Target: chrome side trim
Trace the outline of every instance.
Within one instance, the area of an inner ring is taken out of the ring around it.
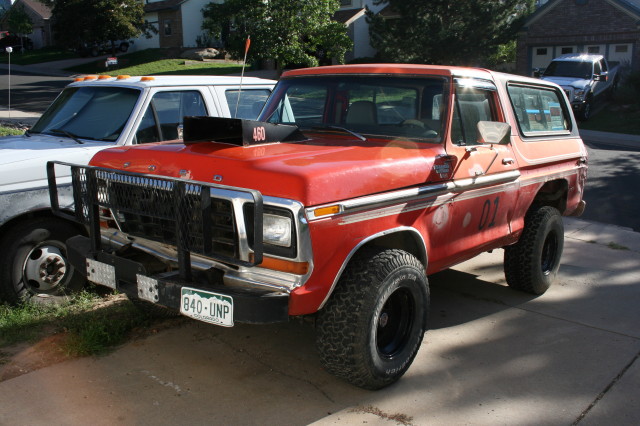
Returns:
[[[520,172],[517,170],[485,176],[461,179],[449,182],[408,189],[370,196],[334,203],[322,205],[305,209],[310,222],[316,220],[371,209],[381,209],[395,204],[408,203],[451,193],[456,194],[461,192],[492,185],[496,185],[517,180],[520,176]],[[315,217],[315,211],[322,208],[336,205],[340,208],[338,213]]]
[[[354,255],[355,255],[360,248],[369,242],[380,237],[394,233],[401,232],[409,232],[415,235],[422,244],[422,258],[428,263],[428,255],[426,249],[426,244],[422,235],[415,228],[409,227],[399,227],[397,228],[389,229],[370,236],[364,239],[353,248],[343,262],[338,272],[335,277],[330,289],[325,298],[319,306],[318,310],[322,309],[332,294],[341,276]],[[425,271],[428,264],[425,264]]]

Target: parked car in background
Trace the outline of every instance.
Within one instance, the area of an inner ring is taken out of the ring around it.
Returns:
[[[130,45],[135,42],[132,40],[117,40],[113,41],[106,41],[95,43],[82,43],[78,46],[77,51],[78,54],[83,57],[90,56],[95,57],[104,54],[111,54],[117,52],[123,53],[128,51]]]
[[[33,49],[33,42],[29,37],[12,34],[7,31],[0,31],[0,49],[3,53],[7,47],[12,47],[15,51],[19,51],[22,49],[29,50]]]
[[[0,138],[0,245],[3,255],[0,261],[0,300],[14,303],[30,298],[36,301],[53,300],[81,287],[86,280],[67,263],[65,239],[85,231],[75,223],[52,216],[46,177],[46,162],[54,159],[77,162],[86,164],[95,153],[107,147],[137,145],[179,138],[184,116],[205,116],[228,117],[239,117],[253,119],[257,117],[275,82],[263,79],[245,78],[239,100],[239,77],[187,76],[131,77],[90,76],[68,85],[25,135]]]
[[[548,67],[542,72],[533,72],[539,77],[545,80],[553,82],[561,86],[565,92],[577,117],[582,120],[588,120],[591,115],[594,103],[607,95],[611,96],[616,89],[619,81],[619,65],[615,63],[609,63],[602,55],[573,53],[564,55],[552,60]]]

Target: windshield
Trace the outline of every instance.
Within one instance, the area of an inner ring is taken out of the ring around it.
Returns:
[[[544,72],[544,76],[573,77],[583,79],[591,79],[593,72],[593,67],[591,62],[560,61],[552,61]]]
[[[295,124],[302,130],[339,130],[364,135],[382,137],[402,137],[424,139],[430,142],[437,142],[441,140],[444,109],[447,104],[444,94],[447,80],[441,77],[431,77],[377,76],[322,76],[291,78],[280,81],[260,116],[260,120],[278,124]]]
[[[39,133],[61,135],[70,134],[78,138],[101,141],[116,141],[124,128],[139,97],[140,91],[135,89],[112,87],[86,87],[69,87],[62,92],[31,129],[29,133]]]

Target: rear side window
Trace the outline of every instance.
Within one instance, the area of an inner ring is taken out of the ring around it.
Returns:
[[[509,97],[516,116],[521,133],[525,136],[535,136],[548,134],[552,134],[560,132],[565,133],[571,130],[571,122],[568,110],[564,101],[559,91],[546,87],[523,86],[519,85],[509,85],[508,88]]]
[[[231,89],[225,91],[225,96],[227,101],[231,116],[237,118],[255,120],[258,116],[271,92],[267,89],[243,89],[241,90]]]

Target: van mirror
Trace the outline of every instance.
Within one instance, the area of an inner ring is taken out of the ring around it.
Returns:
[[[480,142],[484,144],[500,144],[504,145],[508,144],[510,140],[511,128],[509,124],[503,122],[483,121],[479,121],[477,124],[478,134],[480,138]]]

